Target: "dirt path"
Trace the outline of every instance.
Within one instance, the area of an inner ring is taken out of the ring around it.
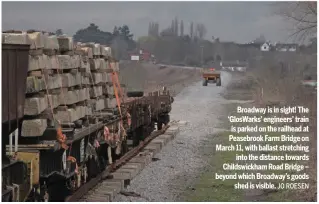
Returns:
[[[160,202],[177,201],[184,198],[180,197],[187,189],[194,182],[209,163],[208,159],[201,154],[205,144],[211,140],[214,134],[221,131],[225,131],[220,123],[220,117],[227,114],[221,106],[230,102],[223,98],[222,94],[226,86],[231,80],[231,75],[228,73],[222,73],[222,87],[217,87],[213,84],[210,84],[206,87],[202,87],[201,81],[185,89],[175,97],[171,115],[171,120],[185,120],[189,123],[186,126],[182,127],[180,132],[176,139],[169,144],[157,155],[158,161],[152,163],[141,172],[142,173],[132,180],[131,185],[128,190],[133,191],[142,195],[140,198],[128,197],[120,195],[114,200],[119,201],[155,201]]]
[[[215,108],[219,110],[218,115],[218,123],[213,125],[215,131],[211,132],[206,138],[206,141],[201,145],[200,150],[201,158],[206,161],[206,166],[203,167],[197,176],[198,178],[193,181],[192,185],[183,192],[178,199],[178,201],[182,201],[201,202],[205,201],[210,202],[233,202],[244,201],[245,199],[246,192],[237,190],[234,189],[234,184],[238,181],[230,180],[223,181],[215,179],[215,173],[221,173],[225,174],[224,170],[222,170],[222,165],[226,163],[231,163],[235,161],[236,152],[231,151],[229,152],[215,152],[216,144],[229,145],[228,137],[229,133],[230,125],[228,121],[228,116],[235,115],[237,105],[244,106],[248,105],[253,102],[250,93],[246,89],[246,85],[236,84],[243,78],[242,74],[233,74],[229,77],[232,78],[220,94],[220,102],[213,105]],[[244,90],[240,88],[237,87],[244,87]],[[215,128],[219,126],[219,130]]]

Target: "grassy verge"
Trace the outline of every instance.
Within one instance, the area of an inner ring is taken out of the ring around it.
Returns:
[[[280,190],[269,192],[271,193],[265,193],[263,201],[268,202],[294,202],[299,201],[297,197],[295,195],[298,190],[288,189],[280,189]],[[301,174],[305,171],[300,171],[300,172],[293,170],[267,170],[263,172],[266,173],[286,174],[284,173],[293,174]],[[272,164],[279,165],[283,163],[288,163],[290,164],[297,163],[301,165],[307,165],[307,161],[288,161],[284,160],[286,161],[271,161]],[[276,156],[282,156],[286,153],[296,155],[300,155],[300,153],[276,151],[271,151],[273,152],[266,152],[264,153]],[[264,145],[268,143],[268,144],[281,146],[282,145],[289,145],[294,143],[281,141],[276,143],[270,142],[263,142],[260,144]],[[270,136],[279,136],[282,134],[290,134],[288,133],[276,133],[270,132],[272,133],[264,133]],[[282,183],[301,182],[303,182],[307,183],[308,182],[304,180],[298,181],[299,180],[294,181],[286,180]],[[279,181],[273,181],[273,183],[279,183]],[[303,144],[300,142],[296,143],[299,144]]]
[[[212,138],[210,144],[203,150],[209,153],[209,167],[207,171],[203,173],[195,184],[189,189],[186,192],[183,200],[189,202],[200,202],[204,201],[217,202],[230,202],[251,201],[257,198],[251,198],[246,196],[247,190],[242,190],[234,189],[234,185],[238,182],[241,183],[245,183],[245,180],[226,180],[224,181],[215,179],[215,173],[226,174],[232,174],[234,171],[226,171],[221,168],[224,163],[236,163],[235,157],[237,152],[235,151],[215,152],[215,144],[229,145],[235,143],[228,141],[228,135],[231,133],[227,131],[216,134]],[[260,196],[260,200],[264,201],[296,202],[297,200],[295,196],[293,196],[296,191],[297,190],[282,189],[275,191],[264,190]],[[270,173],[283,174],[288,173],[292,174],[296,173],[300,174],[302,172],[282,170],[267,170],[263,171],[255,171],[265,174],[272,174]],[[292,143],[288,142],[260,142],[257,144],[263,145],[267,144],[274,145],[288,145]],[[273,151],[271,152],[258,152],[257,154],[283,155],[287,152]],[[258,164],[266,164],[271,163],[278,165],[283,163],[283,161],[255,161]],[[271,136],[278,136],[278,133],[262,133]],[[251,180],[251,182],[257,183],[261,180]],[[293,161],[284,161],[286,163],[297,163]],[[282,181],[270,181],[275,184]],[[250,153],[245,151],[242,154],[248,155]],[[243,146],[249,143],[241,143]],[[239,174],[244,171],[236,171]],[[238,135],[242,137],[245,133]],[[251,152],[252,154],[256,154],[256,152]],[[287,183],[291,181],[283,181]],[[302,162],[296,162],[301,164]],[[250,173],[246,171],[245,173]]]
[[[207,172],[205,172],[201,175],[199,180],[195,183],[191,189],[187,190],[183,197],[186,202],[194,202],[207,201],[214,202],[218,201],[220,202],[243,201],[243,190],[234,189],[234,185],[240,180],[226,180],[224,181],[215,179],[215,173],[229,174],[233,173],[232,171],[226,172],[221,168],[224,163],[230,163],[235,162],[236,151],[215,152],[215,144],[229,145],[233,142],[228,141],[228,136],[231,132],[222,132],[213,136],[212,139],[214,140],[213,144],[209,145],[205,151],[210,151],[212,152],[209,158],[209,163],[210,165]]]

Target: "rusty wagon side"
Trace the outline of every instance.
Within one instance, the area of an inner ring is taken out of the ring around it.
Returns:
[[[6,146],[9,142],[9,135],[20,126],[24,113],[24,108],[27,74],[28,70],[29,58],[28,56],[30,45],[8,44],[3,44],[2,45],[2,139],[2,202],[11,201],[19,201],[19,197],[23,197],[29,190],[27,175],[27,166],[24,162],[17,160],[13,160],[6,155]],[[17,137],[15,137],[17,143]]]
[[[25,99],[26,83],[28,68],[29,57],[28,54],[30,45],[4,44],[2,44],[2,123],[5,123],[6,125],[5,131],[10,133],[16,129],[16,120],[20,120],[24,115],[24,103]]]

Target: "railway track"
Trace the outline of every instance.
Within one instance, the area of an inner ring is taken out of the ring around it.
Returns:
[[[85,202],[108,202],[112,201],[114,197],[117,193],[121,193],[124,189],[137,174],[141,172],[144,167],[151,162],[153,155],[159,152],[161,148],[174,138],[179,130],[177,123],[171,122],[162,128],[161,130],[155,131],[143,141],[139,145],[132,149],[123,156],[108,167],[101,173],[97,176],[81,186],[81,187],[70,196],[67,197],[65,201],[68,202],[74,202],[78,201]]]

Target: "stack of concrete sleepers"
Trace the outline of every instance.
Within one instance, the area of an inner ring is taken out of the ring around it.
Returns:
[[[94,43],[78,43],[77,50],[81,50],[82,56],[83,61],[87,61],[89,66],[87,73],[87,77],[89,77],[90,85],[90,94],[89,107],[93,110],[90,118],[94,120],[96,115],[101,115],[104,111],[104,110],[109,108],[113,108],[116,103],[112,104],[109,99],[109,94],[113,89],[113,85],[111,77],[112,73],[112,69],[110,69],[108,62],[108,54],[106,51],[106,47],[102,45]]]
[[[119,76],[119,63],[112,58],[111,48],[95,43],[73,43],[72,37],[50,35],[46,33],[33,31],[25,32],[3,33],[3,43],[20,44],[30,44],[31,49],[29,55],[28,75],[26,83],[26,96],[24,112],[25,116],[22,124],[21,137],[37,137],[42,136],[46,129],[55,126],[59,123],[63,126],[70,125],[81,126],[90,123],[90,121],[97,122],[96,114],[105,112],[108,115],[116,114],[117,106],[113,84],[112,75],[115,71]]]
[[[74,123],[76,121],[81,126],[83,120],[87,121],[87,117],[92,111],[88,105],[87,106],[90,96],[89,79],[86,74],[88,70],[88,64],[83,61],[80,53],[76,52],[75,47],[73,43],[73,39],[69,37],[63,36],[58,37],[59,49],[59,53],[57,56],[62,78],[62,85],[60,97],[60,105],[57,110],[56,119],[62,124]]]
[[[90,82],[82,77],[82,72],[86,69],[81,68],[81,57],[74,52],[72,38],[51,36],[42,32],[38,32],[30,31],[31,32],[9,33],[3,33],[3,43],[22,44],[30,44],[31,49],[29,55],[28,75],[26,85],[26,96],[24,112],[25,116],[22,124],[21,137],[35,137],[42,136],[47,127],[51,127],[55,126],[57,121],[61,123],[71,123],[85,117],[90,112],[84,102],[90,98],[89,92],[89,88],[85,87],[85,81]]]

